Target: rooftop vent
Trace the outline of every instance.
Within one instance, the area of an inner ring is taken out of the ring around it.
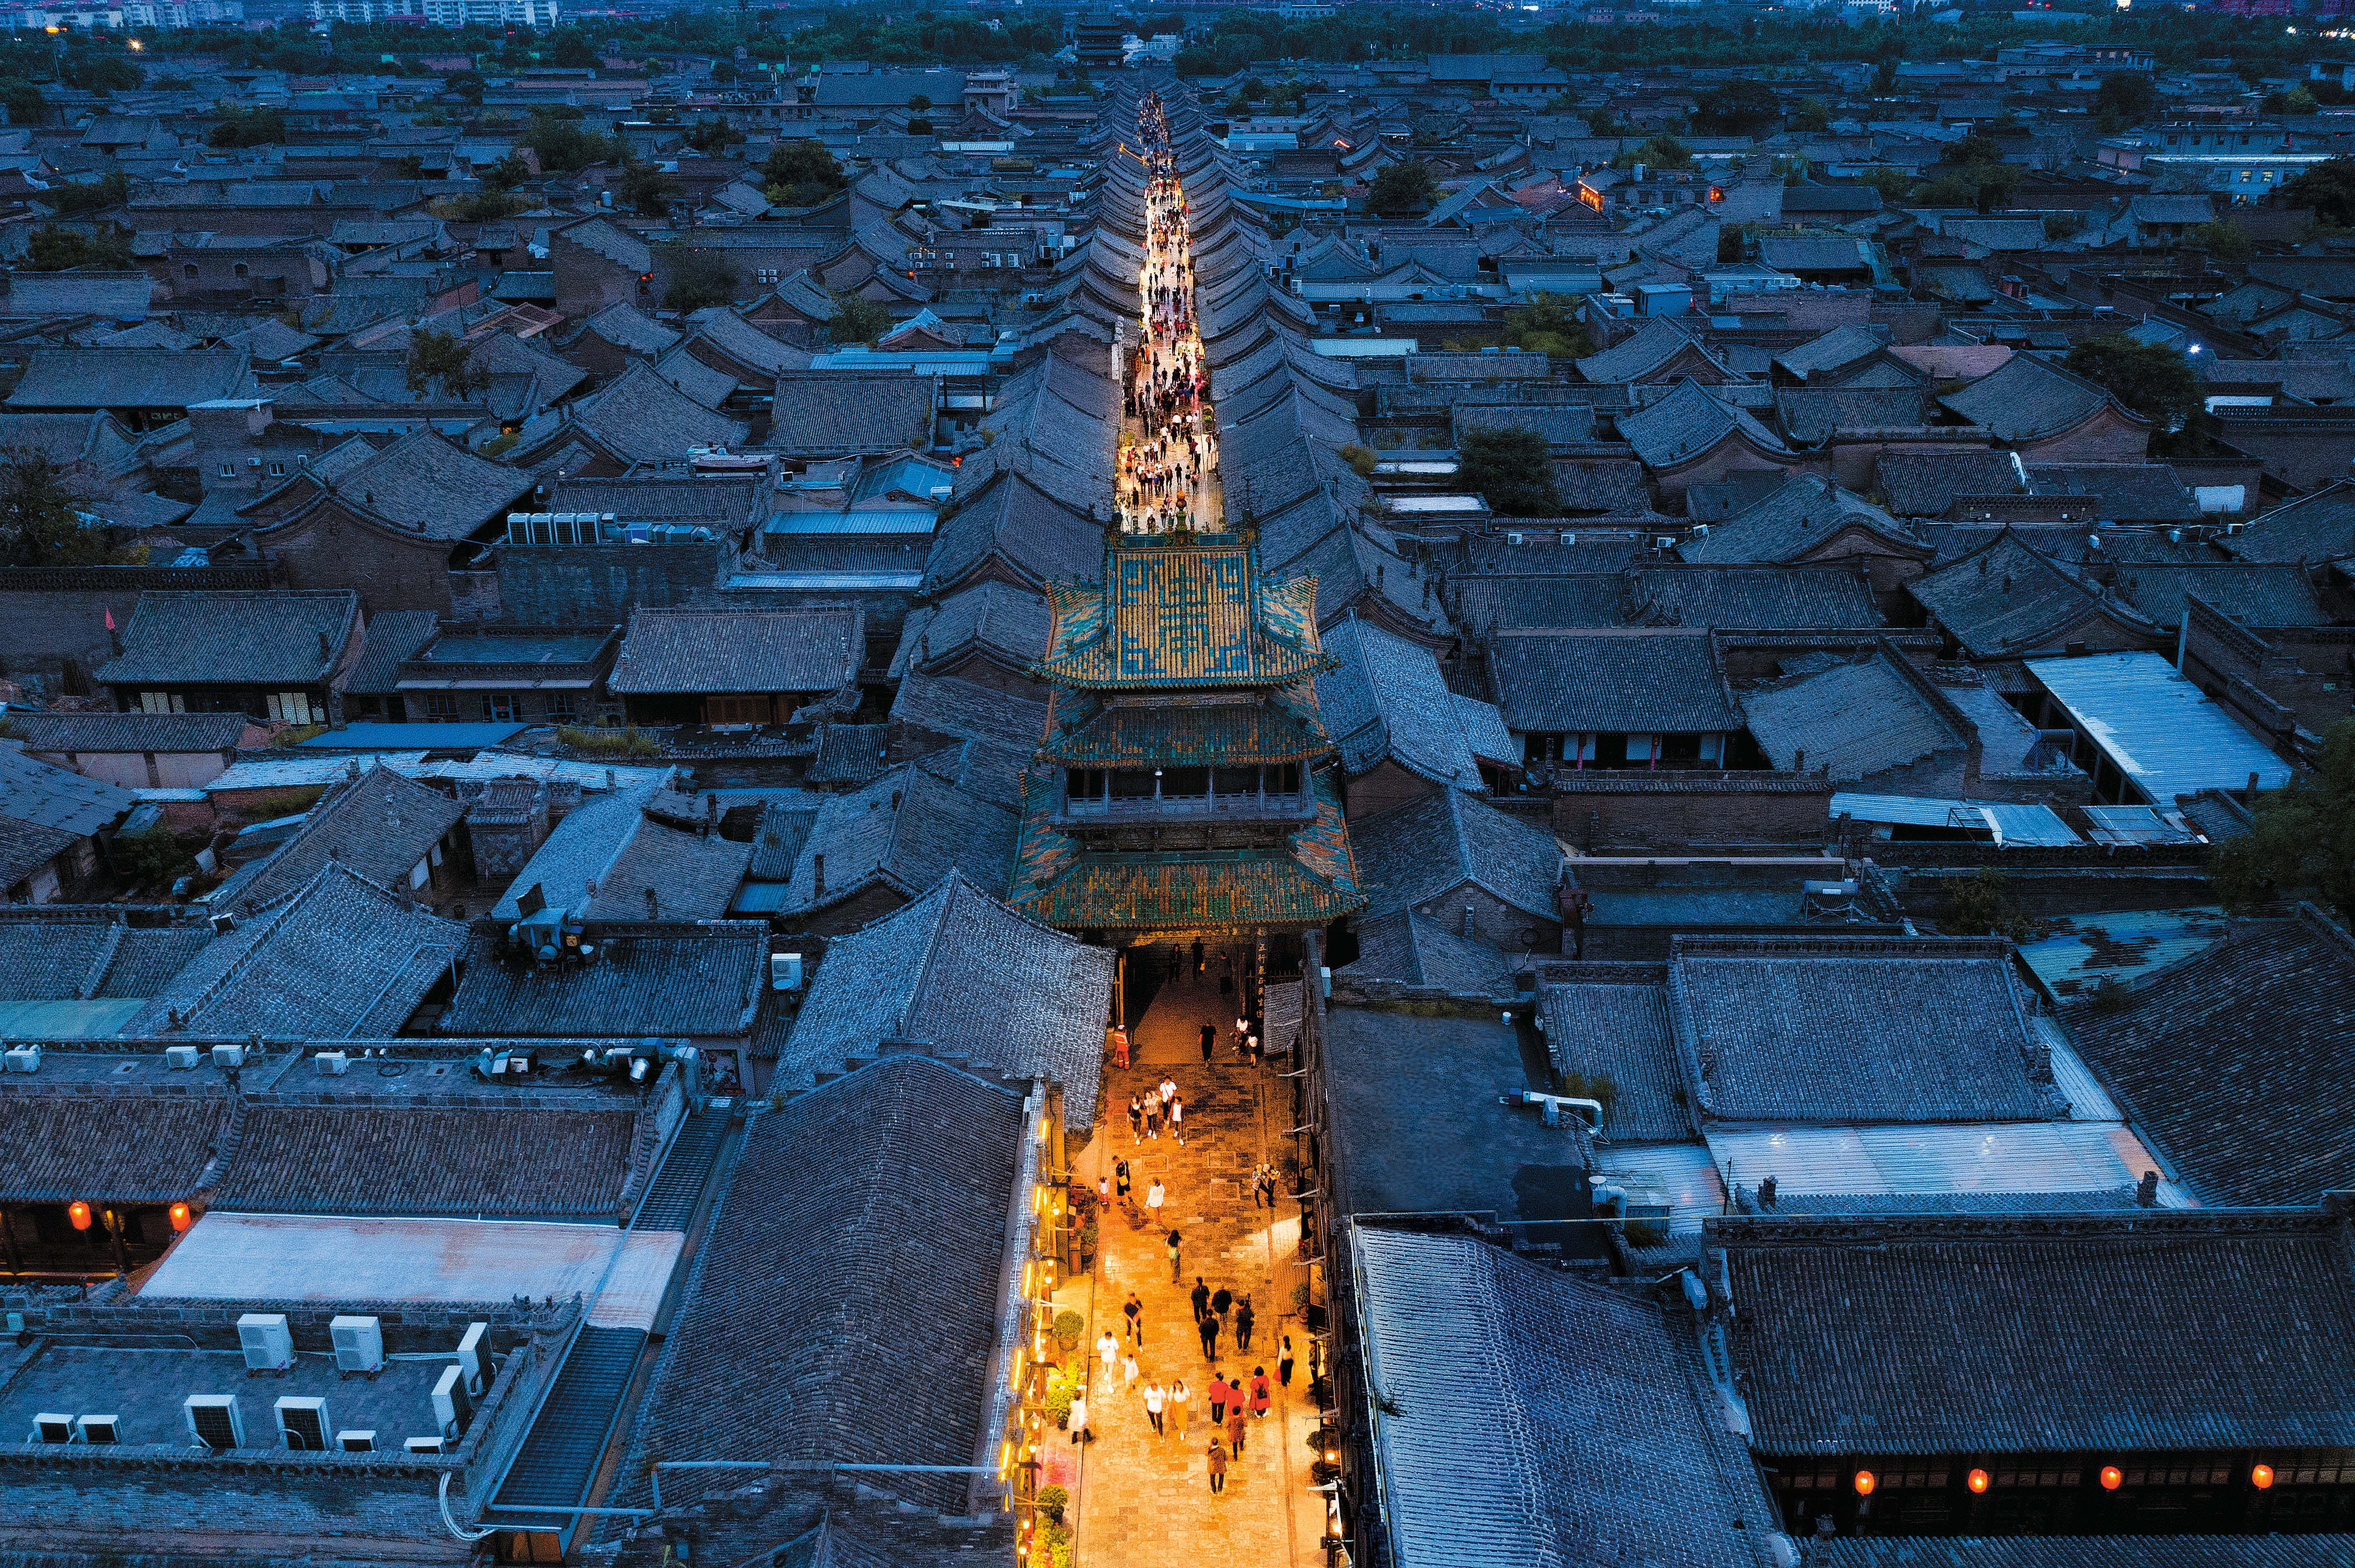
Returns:
[[[38,1072],[42,1057],[42,1047],[36,1043],[7,1049],[4,1054],[5,1072],[29,1075]]]
[[[470,1323],[457,1348],[456,1355],[458,1365],[464,1374],[464,1386],[470,1393],[480,1394],[488,1385],[492,1373],[492,1365],[487,1344],[487,1323],[480,1321]]]
[[[27,1444],[65,1444],[74,1440],[74,1417],[69,1413],[40,1413],[36,1414],[33,1426],[25,1440]]]
[[[120,1443],[119,1415],[115,1414],[83,1414],[75,1420],[73,1441],[91,1445],[114,1445]]]
[[[375,1429],[344,1429],[336,1435],[336,1449],[347,1452],[373,1452],[377,1447]]]
[[[442,1372],[432,1392],[433,1409],[443,1438],[462,1438],[471,1423],[473,1404],[462,1366],[453,1365]]]

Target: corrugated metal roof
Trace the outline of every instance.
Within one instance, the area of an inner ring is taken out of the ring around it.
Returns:
[[[2201,906],[2177,909],[2097,912],[2051,917],[2047,937],[2018,949],[2044,990],[2058,1000],[2084,995],[2110,978],[2128,982],[2137,975],[2192,956],[2222,938],[2228,927],[2222,906]]]
[[[1603,1145],[1596,1149],[1595,1170],[1608,1177],[1629,1179],[1642,1186],[1664,1191],[1670,1204],[1671,1234],[1698,1234],[1701,1218],[1724,1212],[1725,1189],[1708,1145],[1698,1143],[1642,1146]]]
[[[296,744],[310,750],[381,750],[459,749],[496,746],[530,726],[514,723],[357,723],[316,735]]]
[[[410,778],[471,781],[512,777],[576,782],[590,789],[605,789],[611,778],[615,787],[657,786],[669,780],[677,770],[667,766],[640,767],[575,761],[504,752],[488,752],[469,760],[426,761],[426,751],[377,753],[370,761]],[[346,777],[352,759],[341,755],[302,752],[240,760],[207,784],[208,795],[247,789],[274,790],[329,784]]]
[[[2126,1130],[2113,1123],[2035,1122],[1840,1128],[1784,1127],[1711,1132],[1707,1143],[1721,1171],[1731,1160],[1734,1181],[1747,1186],[1772,1175],[1783,1190],[1796,1193],[2048,1192],[2090,1191],[2133,1185],[2154,1161],[2130,1167],[2132,1136],[2122,1149],[2112,1135]]]
[[[794,536],[816,535],[930,535],[937,524],[937,513],[922,508],[877,508],[839,512],[783,512],[773,514],[762,526],[766,535]]]
[[[2027,668],[2150,803],[2171,807],[2179,797],[2209,789],[2242,792],[2254,774],[2260,789],[2280,788],[2288,781],[2292,769],[2156,652],[2128,652],[2027,661]]]
[[[907,572],[832,572],[819,571],[747,573],[732,575],[725,586],[730,589],[822,589],[835,591],[863,589],[912,591],[922,584],[922,570]]]
[[[2040,1014],[2031,1021],[2050,1053],[2055,1086],[2070,1104],[2073,1120],[2092,1122],[2121,1122],[2124,1115],[2074,1051],[2057,1021]]]
[[[165,1257],[144,1289],[148,1296],[169,1298],[450,1302],[593,1294],[624,1234],[618,1226],[525,1222],[246,1214],[216,1211],[203,1215]]]
[[[1828,808],[1832,821],[1846,813],[1857,821],[1933,827],[1952,827],[1991,833],[1998,846],[2071,845],[2083,842],[2049,806],[1842,791],[1832,795]]]
[[[2054,812],[2045,805],[1995,802],[1981,802],[1975,807],[1987,818],[1999,845],[2065,846],[2078,844],[2083,839]]]

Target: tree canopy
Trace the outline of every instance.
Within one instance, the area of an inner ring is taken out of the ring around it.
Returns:
[[[37,447],[0,447],[0,564],[15,567],[80,566],[113,563],[130,557],[111,546],[104,524],[89,514],[92,497],[80,478]]]
[[[759,179],[771,201],[785,207],[813,207],[847,185],[847,177],[832,153],[815,140],[780,142],[772,148],[759,169]]]
[[[2102,386],[2127,408],[2153,421],[2162,435],[2183,429],[2203,407],[2203,385],[2185,355],[2169,345],[2139,343],[2119,333],[2078,340],[2063,363],[2067,370]]]
[[[2310,208],[2318,221],[2334,228],[2355,227],[2355,157],[2335,157],[2315,165],[2279,187],[2276,199],[2283,206],[2291,209]]]
[[[89,235],[51,226],[37,231],[29,237],[24,267],[32,271],[59,271],[84,267],[126,271],[136,268],[136,260],[126,244],[112,233]]]
[[[251,110],[229,110],[210,132],[208,140],[209,145],[221,148],[240,148],[285,143],[287,134],[283,118],[276,109],[258,108]]]
[[[1557,514],[1560,503],[1553,482],[1550,452],[1542,435],[1528,428],[1512,427],[1468,430],[1458,440],[1458,482],[1484,497],[1493,512],[1508,516],[1541,516]]]
[[[1692,129],[1706,134],[1753,136],[1779,120],[1781,113],[1777,95],[1768,83],[1748,77],[1735,77],[1712,87],[1697,97]]]
[[[1409,159],[1385,165],[1376,175],[1369,190],[1369,205],[1376,213],[1387,216],[1409,216],[1430,207],[1439,197],[1438,181],[1429,165],[1421,159]]]
[[[1506,312],[1502,337],[1504,344],[1558,356],[1581,356],[1593,352],[1593,343],[1584,324],[1573,314],[1569,302],[1555,295],[1540,292],[1531,294],[1527,302]]]
[[[832,295],[836,312],[828,323],[831,342],[843,344],[871,344],[892,325],[892,318],[885,307],[851,291],[835,291]]]
[[[2253,803],[2254,828],[2247,835],[2220,842],[2211,852],[2211,880],[2228,907],[2241,909],[2274,898],[2309,894],[2344,916],[2355,916],[2355,718],[2339,720],[2326,733],[2318,768],[2296,778],[2287,788],[2260,794]]]
[[[422,329],[412,334],[405,370],[405,384],[413,394],[421,395],[437,385],[445,397],[463,399],[470,393],[488,385],[489,372],[474,358],[472,345],[455,334]]]
[[[669,278],[663,299],[664,306],[682,313],[732,302],[741,277],[724,257],[680,239],[665,242],[656,248],[657,253],[668,265]]]

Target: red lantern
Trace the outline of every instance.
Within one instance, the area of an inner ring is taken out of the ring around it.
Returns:
[[[2260,1463],[2254,1467],[2251,1478],[2254,1486],[2261,1490],[2269,1489],[2274,1484],[2276,1476],[2274,1467],[2269,1465]]]
[[[1989,1473],[1985,1468],[1974,1468],[1967,1474],[1967,1488],[1975,1494],[1987,1492],[1990,1484]]]
[[[1875,1489],[1877,1483],[1874,1474],[1869,1470],[1859,1470],[1854,1478],[1854,1489],[1860,1497],[1869,1497]]]
[[[86,1201],[75,1200],[68,1205],[69,1219],[74,1229],[84,1232],[90,1230],[92,1221],[92,1215],[90,1204]]]
[[[2115,1466],[2105,1466],[2099,1471],[2099,1478],[2102,1488],[2106,1490],[2115,1490],[2123,1484],[2123,1472]]]
[[[189,1204],[184,1201],[172,1203],[167,1211],[171,1225],[176,1233],[182,1233],[187,1230],[194,1221]]]

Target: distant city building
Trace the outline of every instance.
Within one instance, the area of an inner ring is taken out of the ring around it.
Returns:
[[[243,0],[132,0],[120,8],[123,25],[135,28],[175,28],[242,23],[245,14]]]
[[[313,21],[374,22],[387,20],[421,21],[432,26],[455,27],[470,25],[515,26],[546,28],[557,26],[560,16],[558,0],[309,0],[308,14]]]

